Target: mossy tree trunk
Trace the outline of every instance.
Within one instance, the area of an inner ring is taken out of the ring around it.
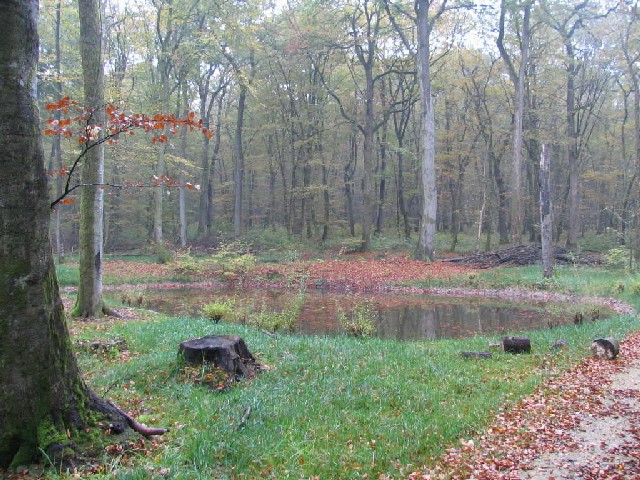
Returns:
[[[50,247],[48,191],[35,97],[35,72],[38,56],[37,20],[39,0],[12,0],[0,2],[0,29],[3,33],[3,41],[0,45],[0,163],[0,290],[0,436],[0,469],[27,463],[39,454],[39,447],[49,454],[58,452],[75,439],[86,426],[87,411],[102,404],[84,385],[71,349],[69,333],[64,318]]]
[[[76,304],[73,310],[73,316],[92,317],[101,314],[104,307],[102,292],[103,219],[104,213],[104,189],[98,186],[104,183],[104,145],[98,142],[105,133],[104,90],[104,74],[101,59],[101,46],[102,32],[99,0],[81,0],[78,4],[80,23],[80,37],[85,103],[85,108],[90,112],[89,125],[102,127],[98,134],[86,144],[87,152],[83,160],[81,173],[83,185],[93,185],[82,187],[80,205],[79,256],[80,279]]]

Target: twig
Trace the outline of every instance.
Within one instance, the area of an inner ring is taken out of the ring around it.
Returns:
[[[236,429],[237,430],[239,430],[244,426],[248,419],[252,411],[251,406],[247,406],[244,411],[244,413]]]

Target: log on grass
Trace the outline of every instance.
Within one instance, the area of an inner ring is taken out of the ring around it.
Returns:
[[[492,352],[486,351],[461,351],[461,355],[463,358],[472,359],[485,359],[492,358]]]
[[[612,338],[601,338],[593,341],[591,348],[593,353],[597,358],[602,359],[613,360],[618,356],[619,352],[619,342]]]
[[[506,353],[511,353],[515,354],[522,353],[531,353],[531,343],[529,337],[518,337],[506,336],[502,338],[501,346],[502,350]]]
[[[226,336],[208,336],[187,340],[180,343],[179,350],[179,354],[187,363],[192,364],[212,363],[216,366],[223,369],[231,378],[245,377],[249,375],[248,364],[255,365],[256,361],[241,336],[232,335]]]

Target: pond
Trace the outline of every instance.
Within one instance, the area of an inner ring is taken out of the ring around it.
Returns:
[[[324,293],[319,291],[308,291],[305,296],[303,306],[296,322],[296,332],[311,335],[333,335],[344,334],[345,330],[339,319],[341,313],[348,316],[359,306],[370,305],[371,318],[378,337],[403,340],[457,338],[481,334],[504,334],[551,327],[573,323],[576,312],[582,309],[588,320],[592,308],[570,304],[532,302],[522,303],[490,301],[474,298],[446,297],[430,297],[422,295],[381,295]],[[298,293],[280,290],[219,289],[189,288],[191,289],[142,290],[143,306],[155,311],[177,316],[202,316],[202,308],[205,304],[233,299],[237,308],[247,312],[273,311],[278,312],[295,303]],[[106,298],[119,303],[122,299],[124,292],[105,292]],[[600,318],[610,314],[600,309]]]

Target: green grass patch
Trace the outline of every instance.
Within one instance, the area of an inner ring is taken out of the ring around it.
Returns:
[[[72,265],[64,264],[56,264],[56,271],[58,282],[61,287],[70,286],[77,286],[79,281],[79,269],[77,264]]]
[[[322,478],[378,478],[382,473],[400,478],[432,457],[442,454],[447,447],[478,432],[502,404],[530,393],[540,382],[579,361],[594,338],[608,336],[619,338],[636,327],[631,319],[621,317],[582,325],[514,334],[528,334],[534,347],[531,355],[510,355],[497,352],[488,360],[462,360],[461,350],[486,350],[498,337],[475,337],[467,339],[411,342],[343,337],[270,336],[247,326],[222,323],[215,325],[205,319],[159,317],[156,321],[118,323],[109,334],[127,342],[131,355],[127,362],[110,362],[81,351],[79,359],[92,387],[121,405],[141,409],[144,423],[171,427],[164,448],[125,467],[113,461],[103,478],[148,478],[151,470],[167,469],[170,478],[308,478],[316,475]],[[177,348],[181,340],[209,334],[240,334],[260,362],[271,367],[252,381],[240,383],[220,394],[207,386],[186,382],[177,364]],[[569,348],[554,355],[548,346],[560,338],[569,342]],[[251,414],[240,428],[245,408],[251,407]]]

